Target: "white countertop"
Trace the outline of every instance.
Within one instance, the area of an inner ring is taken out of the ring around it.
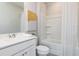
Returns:
[[[35,38],[37,37],[30,34],[21,33],[17,33],[16,36],[16,38],[10,38],[9,39],[8,34],[6,34],[0,35],[0,49],[3,48],[7,46],[13,45],[17,43],[19,43],[25,41],[30,40],[34,38]]]

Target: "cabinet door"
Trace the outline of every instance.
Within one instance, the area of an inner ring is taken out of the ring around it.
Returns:
[[[9,47],[3,48],[5,49],[0,50],[0,56],[11,56],[12,54],[12,56],[16,54],[16,53],[25,49],[26,49],[32,45],[37,45],[35,43],[35,39],[34,39],[27,41],[15,44],[15,45]]]
[[[36,50],[34,46],[32,46],[26,49],[22,50],[15,55],[16,56],[35,56],[36,54]]]
[[[36,48],[34,46],[32,47],[27,51],[24,52],[24,56],[36,56]]]

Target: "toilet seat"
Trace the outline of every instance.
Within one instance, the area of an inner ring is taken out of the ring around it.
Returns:
[[[37,48],[38,50],[45,51],[49,51],[49,48],[45,46],[41,45],[40,44]]]
[[[49,52],[49,48],[46,46],[41,45],[37,46],[37,53],[41,55],[47,55]]]

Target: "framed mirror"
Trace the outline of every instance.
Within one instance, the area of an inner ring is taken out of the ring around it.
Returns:
[[[20,24],[21,14],[24,10],[24,3],[22,2],[0,2],[0,34],[9,33],[21,32],[20,28],[21,22]]]

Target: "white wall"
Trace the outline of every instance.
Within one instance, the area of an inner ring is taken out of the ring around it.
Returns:
[[[20,14],[22,11],[22,9],[14,5],[12,5],[6,2],[0,2],[0,34],[3,33],[17,32],[21,31],[20,30]]]
[[[61,41],[60,42],[61,38],[61,27],[62,15],[61,17],[62,13],[62,9],[60,8],[62,8],[61,3],[46,3],[48,4],[43,3],[39,3],[38,6],[38,16],[39,14],[38,19],[38,29],[39,35],[41,40],[45,40],[43,39],[47,40],[46,39],[51,42],[54,43],[60,43]],[[48,28],[49,25],[50,28]],[[50,39],[50,37],[51,37],[51,38]]]
[[[47,6],[47,11],[46,9],[47,13],[46,20],[46,24],[47,28],[46,26],[47,32],[46,30],[47,36],[47,40],[53,43],[61,43],[61,29],[62,15],[62,3],[48,3]]]
[[[62,10],[61,3],[56,3],[58,2],[54,3],[56,2],[52,3],[51,2],[47,4],[47,13],[50,17],[51,15],[53,16],[57,15],[55,16],[62,14]]]
[[[27,2],[29,3],[25,2],[27,3],[25,4],[29,6],[25,8],[29,8],[27,9],[30,10],[36,13],[36,8],[37,10],[36,6],[37,7],[36,3],[37,4],[36,2]]]

